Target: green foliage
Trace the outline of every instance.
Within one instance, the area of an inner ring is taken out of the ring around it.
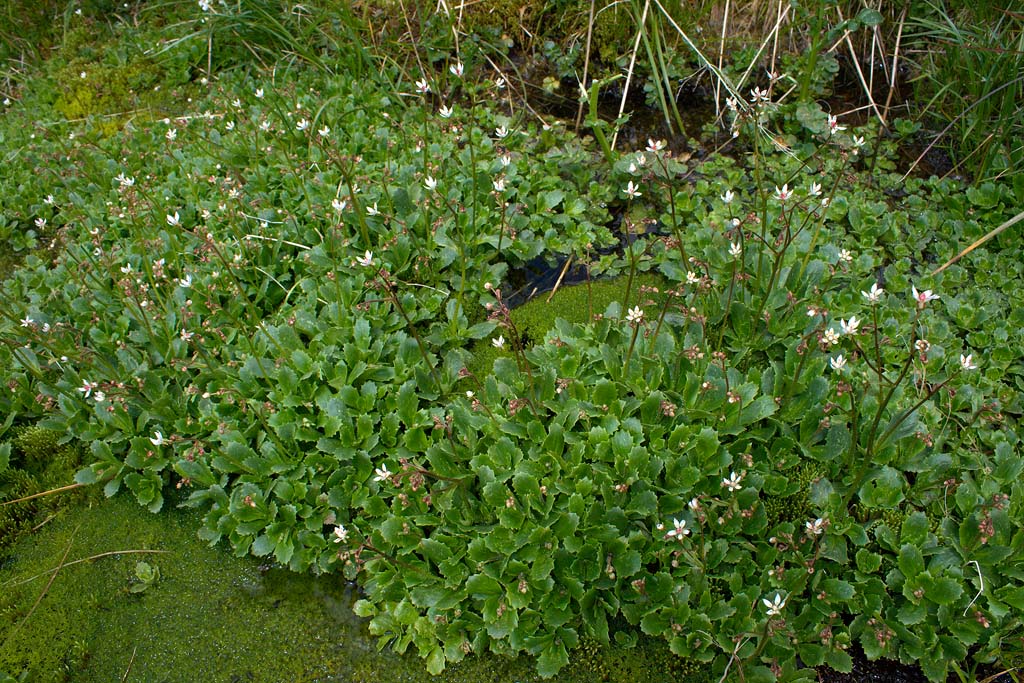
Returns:
[[[420,654],[433,674],[474,654],[531,655],[543,677],[562,672],[582,643],[633,645],[639,632],[661,641],[681,668],[706,662],[712,676],[798,680],[820,663],[849,670],[848,646],[856,640],[870,657],[917,659],[930,679],[942,680],[954,660],[995,660],[1001,642],[1019,630],[1021,497],[1019,313],[1012,305],[1021,267],[1010,235],[992,241],[934,280],[923,264],[943,258],[1008,214],[1021,188],[992,184],[961,194],[953,184],[865,177],[863,131],[845,131],[810,109],[789,120],[770,103],[736,106],[729,121],[750,152],[749,164],[713,156],[697,170],[653,141],[648,151],[619,155],[605,148],[606,167],[579,140],[479,105],[487,91],[460,77],[420,75],[455,112],[435,113],[421,86],[384,66],[378,80],[295,65],[279,83],[226,72],[195,109],[204,113],[107,133],[88,120],[32,144],[70,160],[50,203],[17,199],[19,216],[46,209],[64,234],[48,260],[31,256],[6,284],[0,360],[10,391],[0,394],[0,411],[88,443],[90,456],[77,481],[100,484],[108,497],[124,490],[155,513],[182,489],[202,515],[202,538],[298,571],[339,572],[363,585],[357,609],[383,644]],[[568,310],[509,312],[502,292],[508,271],[541,257],[552,263],[571,256],[597,275],[625,275],[627,285],[594,316],[580,316],[583,287],[572,291]],[[500,337],[508,350],[467,379],[470,345]],[[793,125],[785,155],[763,132]],[[664,278],[657,295],[640,289],[643,273]],[[162,592],[168,575],[139,599]]]

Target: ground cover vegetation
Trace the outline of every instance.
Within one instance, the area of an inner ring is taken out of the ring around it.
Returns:
[[[269,3],[143,3],[112,19],[68,8],[62,40],[91,31],[107,36],[88,63],[59,48],[32,75],[16,73],[3,115],[3,240],[22,259],[3,284],[0,415],[15,437],[0,447],[0,470],[26,470],[26,425],[52,433],[85,463],[75,481],[132,497],[154,513],[181,495],[202,514],[202,538],[298,571],[337,574],[360,583],[358,611],[384,646],[419,652],[432,674],[472,654],[531,655],[542,676],[558,674],[577,647],[660,638],[680,658],[705,664],[715,680],[815,680],[814,666],[850,671],[851,651],[917,663],[931,681],[1020,665],[1024,587],[1019,393],[1022,381],[1019,235],[1006,228],[1019,218],[1024,182],[1012,169],[1020,138],[1012,124],[963,157],[984,160],[968,180],[910,175],[901,150],[918,141],[923,121],[895,120],[860,69],[871,117],[838,115],[816,101],[833,82],[836,49],[861,32],[881,42],[886,15],[859,7],[786,5],[765,42],[716,61],[660,3],[633,3],[635,43],[648,55],[646,71],[633,72],[638,46],[622,50],[628,77],[639,79],[677,134],[626,149],[617,138],[629,117],[602,118],[602,93],[624,80],[608,71],[576,89],[583,135],[522,103],[511,39],[465,30],[461,11],[403,6],[401,13]],[[582,267],[587,279],[620,276],[620,295],[595,307],[594,282],[574,289],[583,317],[528,322],[508,309],[512,274],[539,259],[556,268]],[[679,74],[665,57],[680,44],[719,92],[720,115],[703,140],[681,136],[673,111]],[[791,11],[791,37],[806,30],[812,43],[800,54],[771,43]],[[964,112],[1004,117],[1013,103],[986,110],[975,101]],[[140,586],[160,579],[140,569]]]

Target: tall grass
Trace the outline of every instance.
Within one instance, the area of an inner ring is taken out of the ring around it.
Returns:
[[[1024,15],[986,3],[955,8],[943,0],[927,0],[924,12],[908,18],[909,38],[916,54],[920,74],[916,81],[918,98],[925,103],[923,114],[947,124],[948,139],[937,141],[949,149],[960,172],[973,177],[976,182],[1018,173],[1024,159]]]

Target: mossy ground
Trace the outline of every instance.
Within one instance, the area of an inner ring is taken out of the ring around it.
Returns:
[[[437,676],[428,676],[419,657],[380,652],[350,608],[356,591],[339,576],[311,577],[260,565],[254,558],[234,558],[222,548],[211,548],[197,538],[198,514],[174,509],[153,516],[122,496],[66,511],[62,518],[15,545],[0,565],[0,669],[16,676],[27,670],[29,682],[82,682],[127,680],[162,682],[260,682],[337,681],[374,683],[436,681],[451,683],[538,681],[531,658],[472,657]],[[671,655],[664,643],[651,641],[632,649],[604,648],[584,642],[558,680],[582,683],[592,681],[704,681],[692,664]],[[160,580],[141,593],[130,593],[140,559],[160,569]],[[107,552],[157,549],[161,554],[117,554],[62,567],[47,590],[52,569],[73,561]]]
[[[511,317],[525,347],[543,342],[547,332],[554,327],[555,321],[560,318],[572,323],[582,324],[591,321],[595,315],[604,315],[611,303],[618,302],[622,311],[628,283],[628,276],[614,278],[560,288],[548,302],[548,293],[539,294],[529,302],[512,310]],[[662,302],[661,297],[647,293],[641,293],[641,289],[657,288],[663,292],[670,284],[663,276],[652,273],[637,273],[630,288],[628,306],[646,305],[653,301]],[[474,345],[471,350],[473,355],[469,368],[477,377],[486,375],[491,369],[495,360],[502,356],[512,356],[508,346],[503,350],[496,349],[487,338]],[[494,338],[500,334],[507,339],[510,335],[507,331],[500,328],[493,333]],[[654,315],[654,310],[648,310],[648,315]]]

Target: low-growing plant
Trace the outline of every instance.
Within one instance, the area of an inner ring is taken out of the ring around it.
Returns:
[[[302,571],[342,572],[366,591],[357,608],[380,640],[403,652],[412,644],[435,673],[471,653],[532,654],[544,676],[557,674],[583,639],[631,644],[639,631],[666,641],[675,655],[712,664],[714,676],[810,681],[809,666],[849,671],[854,641],[868,656],[918,660],[930,680],[943,681],[953,661],[992,661],[1021,628],[1022,587],[1019,441],[999,399],[1012,396],[967,330],[982,315],[967,291],[951,293],[909,261],[927,250],[903,238],[935,216],[898,209],[877,190],[852,185],[869,145],[832,115],[810,111],[789,145],[766,134],[778,116],[766,91],[755,90],[752,104],[731,100],[730,124],[749,161],[709,160],[699,169],[652,139],[645,150],[621,154],[603,145],[604,166],[579,141],[474,103],[485,95],[458,61],[445,74],[421,73],[391,92],[371,81],[297,68],[284,83],[253,83],[226,73],[196,114],[104,137],[88,124],[47,138],[75,164],[51,202],[63,236],[48,260],[32,255],[5,285],[0,364],[8,379],[0,410],[89,443],[91,462],[76,478],[113,495],[124,488],[151,511],[161,510],[168,485],[187,490],[204,515],[203,537]],[[596,274],[624,275],[625,293],[584,324],[559,321],[539,339],[524,339],[504,297],[506,273],[536,258],[574,258]],[[484,372],[471,372],[468,345],[478,340],[509,349]],[[995,215],[1005,211],[999,190],[972,199]],[[662,274],[668,287],[639,287],[642,273]],[[985,314],[1003,315],[1008,303],[992,298]],[[610,230],[612,208],[622,215],[622,229]]]

